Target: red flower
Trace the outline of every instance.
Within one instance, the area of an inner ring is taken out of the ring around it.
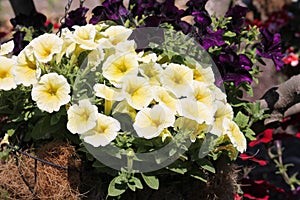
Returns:
[[[283,60],[284,63],[290,65],[294,67],[298,65],[299,63],[299,55],[292,53],[290,53],[284,57]]]
[[[272,141],[273,135],[273,129],[266,129],[266,130],[262,132],[262,133],[258,135],[256,140],[250,142],[249,145],[251,147],[252,147],[258,144],[263,143],[268,143]]]
[[[241,153],[243,154],[240,154],[240,158],[243,160],[250,160],[259,164],[259,165],[264,166],[268,164],[269,163],[265,160],[258,159],[253,156],[251,156],[245,153]]]

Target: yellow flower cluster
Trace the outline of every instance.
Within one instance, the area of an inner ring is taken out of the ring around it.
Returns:
[[[167,62],[163,64],[159,63],[160,56],[154,53],[144,52],[137,53],[135,49],[136,45],[133,40],[129,40],[132,30],[122,26],[94,25],[89,24],[85,26],[74,26],[74,32],[64,29],[60,37],[54,34],[44,34],[32,40],[29,44],[17,57],[9,58],[6,54],[12,50],[10,44],[6,44],[6,49],[0,51],[0,90],[6,90],[15,89],[18,83],[27,86],[32,86],[32,98],[36,103],[39,109],[50,113],[58,111],[62,105],[68,104],[72,100],[70,95],[72,87],[64,76],[52,69],[52,65],[60,63],[63,57],[71,58],[72,55],[79,56],[81,52],[90,51],[87,57],[90,65],[102,65],[101,72],[104,80],[94,84],[93,89],[96,96],[105,102],[105,110],[98,111],[97,105],[93,105],[88,99],[83,99],[69,107],[67,129],[74,134],[79,134],[84,141],[96,147],[107,145],[116,138],[121,129],[121,123],[110,115],[117,113],[128,114],[132,120],[134,130],[139,137],[150,139],[160,136],[169,131],[186,130],[191,131],[191,140],[193,141],[205,133],[210,132],[218,136],[227,135],[235,147],[242,153],[246,148],[246,139],[233,120],[233,112],[231,107],[226,101],[226,95],[214,85],[214,75],[211,67],[204,68],[198,63],[186,65]]]

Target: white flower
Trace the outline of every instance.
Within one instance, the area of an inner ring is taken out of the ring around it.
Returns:
[[[138,110],[139,110],[146,107],[150,104],[153,99],[152,89],[148,82],[145,78],[134,76],[128,76],[124,81],[122,87],[122,91],[129,105]]]
[[[214,73],[211,67],[205,67],[207,68],[202,67],[199,63],[197,63],[195,69],[193,70],[193,74],[194,80],[201,82],[203,82],[209,85],[213,85],[215,80]]]
[[[38,61],[44,63],[48,62],[52,59],[54,54],[58,54],[61,52],[63,44],[63,40],[58,36],[54,34],[50,34],[46,33],[32,40],[30,44],[31,45],[33,49],[33,53],[37,60]]]
[[[24,50],[22,50],[18,56],[17,61],[17,63],[15,67],[13,67],[13,73],[15,77],[15,80],[17,84],[22,84],[25,86],[29,86],[36,83],[40,75],[41,70],[37,66],[36,61],[33,55],[32,49],[30,46],[26,46]]]
[[[86,50],[91,50],[95,49],[98,45],[97,41],[96,43],[95,40],[96,34],[96,30],[95,26],[91,24],[88,24],[84,26],[73,26],[73,27],[75,30],[71,39],[73,41],[78,44],[79,44],[79,47]]]
[[[215,118],[211,132],[211,133],[216,135],[219,136],[223,134],[224,130],[223,122],[225,119],[232,120],[233,118],[233,111],[231,106],[229,105],[231,104],[220,102],[222,101],[215,101],[215,103],[217,107],[217,109],[214,116]]]
[[[12,69],[16,62],[14,59],[7,58],[3,56],[0,55],[0,90],[5,90],[7,91],[16,88],[17,86],[15,82],[14,77],[12,73]]]
[[[141,52],[137,55],[139,56],[138,60],[145,63],[151,63],[149,62],[155,63],[158,59],[157,55],[154,53],[152,53],[144,55],[144,52]]]
[[[164,87],[173,92],[178,98],[182,96],[186,96],[190,95],[192,87],[193,77],[193,71],[185,65],[181,65],[172,63],[167,66],[167,67],[162,73],[161,81]]]
[[[210,125],[213,123],[214,117],[214,111],[203,103],[195,101],[195,100],[188,98],[182,98],[184,99],[179,99],[179,102],[177,110],[180,116],[182,116],[195,121],[200,124],[205,123],[209,125]]]
[[[96,126],[96,122],[98,118],[98,110],[96,106],[91,104],[89,100],[88,99],[84,99],[79,101],[78,104],[79,105],[75,104],[70,107],[67,113],[68,114],[68,118],[67,127],[70,132],[74,134],[76,133],[81,134],[86,132],[90,130]]]
[[[160,64],[155,63],[153,62],[149,62],[151,63],[146,63],[140,64],[139,69],[140,73],[145,77],[149,79],[150,86],[151,85],[157,85],[157,86],[161,85],[160,81],[160,77],[163,70]]]
[[[197,101],[198,102],[204,103],[204,104],[212,109],[216,109],[214,107],[214,96],[211,90],[210,90],[208,85],[202,82],[194,81],[193,82],[193,89],[191,97]]]
[[[223,122],[223,125],[225,130],[224,134],[226,134],[230,139],[232,144],[236,147],[238,151],[242,153],[242,152],[246,151],[247,146],[247,142],[245,137],[243,133],[240,130],[238,126],[234,121],[227,119],[226,118]]]
[[[132,30],[127,28],[123,26],[112,26],[108,28],[103,33],[109,37],[109,41],[114,45],[116,45],[118,43],[126,41],[128,39],[132,32]]]
[[[98,97],[103,98],[109,100],[120,101],[124,99],[124,96],[120,89],[112,87],[109,87],[103,84],[95,84],[93,88],[96,93],[94,94]]]
[[[115,119],[111,117],[98,113],[97,117],[96,126],[92,129],[82,134],[81,137],[85,142],[90,144],[95,147],[104,146],[108,145],[108,144],[116,138],[121,127],[120,122]]]
[[[112,55],[104,62],[102,70],[103,70],[103,76],[116,86],[117,86],[122,83],[122,79],[127,76],[132,75],[137,75],[138,73],[138,64],[137,57],[135,54],[129,53],[127,54],[114,54]]]
[[[38,83],[33,85],[32,91],[31,95],[33,100],[36,101],[38,108],[44,111],[51,113],[54,111],[59,111],[60,107],[63,105],[67,104],[70,100],[70,86],[67,81],[65,77],[56,73],[51,73],[43,75]]]
[[[158,105],[155,105],[151,108],[145,108],[139,111],[136,116],[133,126],[139,137],[143,137],[147,139],[150,139],[159,136],[160,134],[165,128],[172,127],[175,121],[175,117],[173,113],[168,109],[166,109],[162,106]]]
[[[14,41],[8,41],[10,42],[3,43],[1,44],[0,49],[0,56],[2,55],[6,55],[12,52],[14,48]]]
[[[166,107],[172,111],[175,114],[177,110],[178,99],[167,90],[163,87],[154,87],[154,100],[160,104],[161,105]]]

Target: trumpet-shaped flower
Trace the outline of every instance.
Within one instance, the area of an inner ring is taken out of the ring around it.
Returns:
[[[17,86],[15,82],[14,77],[12,73],[12,69],[15,64],[16,63],[14,59],[10,59],[0,55],[0,90],[5,90],[7,91],[16,88]]]
[[[183,98],[185,99],[180,99],[179,102],[177,110],[180,116],[182,116],[195,121],[200,124],[205,123],[209,125],[210,125],[213,123],[214,117],[214,110],[213,110],[203,103],[197,101],[189,98]]]
[[[177,109],[178,99],[167,90],[163,87],[155,87],[154,92],[154,100],[160,104],[161,105],[166,107],[172,111],[175,115]]]
[[[36,61],[33,55],[33,53],[31,47],[28,47],[23,50],[23,52],[22,50],[18,56],[16,65],[13,69],[13,73],[15,77],[15,80],[17,84],[22,84],[25,86],[29,86],[36,83],[40,75],[40,68],[37,67]]]
[[[136,110],[127,103],[127,101],[123,100],[125,101],[118,102],[114,108],[112,112],[112,114],[113,116],[120,113],[129,115],[132,120],[134,120],[136,116]]]
[[[158,105],[156,105],[151,108],[145,108],[139,111],[136,116],[133,126],[138,135],[138,136],[143,137],[147,139],[151,139],[160,135],[160,134],[165,128],[172,127],[175,121],[175,117],[173,113],[168,109],[166,109],[162,106]]]
[[[120,101],[124,99],[124,96],[120,89],[112,87],[109,87],[103,84],[95,84],[93,88],[95,92],[95,96],[106,99],[107,100]]]
[[[36,101],[37,105],[40,110],[45,111],[51,113],[54,111],[59,111],[60,107],[63,105],[67,104],[70,100],[70,86],[67,81],[65,77],[56,73],[51,73],[43,75],[38,83],[33,85],[32,91],[31,95],[33,100]]]
[[[128,78],[124,79],[124,81],[122,87],[122,91],[129,105],[138,110],[142,110],[141,109],[146,107],[150,104],[153,99],[152,89],[148,82],[145,78],[134,76],[129,76]]]
[[[111,26],[105,30],[104,34],[108,36],[110,41],[113,45],[117,45],[115,44],[126,41],[132,33],[132,30],[123,26]]]
[[[163,70],[161,66],[161,65],[158,64],[153,62],[149,62],[149,63],[140,64],[139,69],[140,73],[145,77],[149,79],[150,86],[151,85],[157,85],[157,86],[161,85],[160,81],[160,77]]]
[[[178,98],[182,96],[187,96],[191,93],[193,78],[193,72],[189,67],[182,65],[172,63],[167,66],[167,67],[162,73],[162,75],[161,80],[164,87],[165,87],[174,93]]]
[[[216,135],[218,136],[222,135],[225,130],[223,125],[223,121],[226,119],[231,120],[233,119],[233,111],[231,106],[229,105],[231,104],[220,102],[222,101],[215,101],[216,106],[217,104],[217,109],[214,116],[215,118],[211,132],[211,133]]]
[[[54,54],[58,54],[61,52],[63,44],[63,40],[58,36],[54,34],[44,34],[32,40],[31,43],[30,43],[33,49],[34,56],[36,57],[37,61],[44,63],[48,62],[52,59]]]
[[[245,137],[244,135],[240,130],[238,126],[234,121],[227,119],[226,118],[223,122],[223,125],[225,130],[224,134],[225,134],[229,137],[232,144],[236,147],[238,151],[242,153],[242,152],[246,151],[247,146],[247,142]]]
[[[76,43],[79,44],[79,47],[86,50],[91,50],[95,49],[98,45],[98,44],[95,40],[96,34],[96,30],[95,26],[91,25],[92,24],[88,24],[84,26],[73,26],[73,27],[75,30],[71,39]]]
[[[92,129],[82,134],[81,137],[85,142],[90,144],[95,147],[104,146],[108,145],[108,144],[116,138],[121,127],[120,122],[115,119],[111,117],[98,113],[97,117],[96,126]]]
[[[198,64],[196,64],[194,71],[193,69],[193,74],[194,80],[201,82],[203,82],[210,85],[213,84],[214,84],[215,79],[214,74],[214,73],[211,67],[207,67],[205,68]]]
[[[6,55],[12,52],[14,48],[14,41],[11,41],[1,44],[0,49],[0,56],[2,55]]]
[[[192,98],[196,100],[197,102],[201,102],[212,109],[213,109],[214,101],[214,96],[212,92],[209,88],[207,84],[203,83],[204,82],[193,81],[193,87]]]
[[[103,70],[103,76],[116,86],[119,86],[121,82],[122,84],[122,79],[130,75],[137,75],[138,73],[138,64],[137,57],[135,54],[129,53],[127,54],[116,54],[112,55],[104,62],[102,70]]]
[[[89,100],[87,99],[83,99],[85,100],[79,100],[78,105],[76,104],[72,105],[67,112],[68,116],[68,118],[67,127],[70,132],[74,134],[76,133],[81,134],[86,132],[92,129],[96,126],[96,122],[98,118],[98,110],[96,106],[91,104]]]

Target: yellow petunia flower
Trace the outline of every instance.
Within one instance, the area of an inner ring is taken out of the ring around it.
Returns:
[[[32,91],[31,95],[33,100],[36,101],[37,105],[40,110],[45,111],[51,113],[54,111],[59,111],[60,107],[63,105],[67,104],[70,100],[70,86],[67,81],[65,77],[56,73],[51,73],[43,75],[38,83],[33,85]]]
[[[54,34],[48,34],[46,33],[32,40],[30,44],[31,45],[33,49],[33,53],[37,60],[38,61],[44,63],[46,63],[52,60],[54,54],[58,54],[61,52],[63,44],[63,40],[58,36]]]
[[[97,48],[98,44],[95,40],[96,38],[96,30],[95,26],[91,24],[88,24],[84,26],[73,26],[73,27],[75,30],[72,37],[71,38],[72,41],[78,44],[80,48],[87,50],[92,50]]]
[[[172,111],[175,114],[177,110],[178,99],[167,90],[163,87],[155,87],[154,90],[154,100],[160,104],[161,105],[166,107]]]
[[[95,84],[93,88],[96,93],[95,92],[95,96],[109,100],[120,101],[124,99],[124,95],[122,94],[121,89],[116,88],[112,87],[109,87],[103,84]]]
[[[122,91],[129,105],[138,110],[140,110],[146,107],[150,104],[153,99],[152,87],[151,87],[146,79],[141,77],[133,76],[127,76],[129,77],[124,80],[122,87]]]
[[[201,102],[212,109],[214,109],[214,96],[212,92],[209,88],[207,84],[203,83],[204,82],[193,81],[193,89],[191,97],[197,101],[197,102]]]
[[[98,113],[97,117],[96,126],[92,129],[82,134],[81,137],[85,142],[90,144],[95,147],[104,146],[108,145],[108,144],[116,138],[121,127],[120,122],[115,119],[111,117]]]
[[[108,36],[109,41],[114,45],[115,45],[121,42],[127,41],[127,40],[132,33],[132,30],[123,26],[112,26],[108,28],[104,31],[104,34]]]
[[[103,70],[103,76],[107,79],[113,84],[117,87],[122,83],[122,78],[123,80],[126,76],[135,75],[135,77],[138,73],[138,64],[137,57],[135,54],[129,53],[127,54],[116,54],[112,55],[104,62],[102,70]]]
[[[98,110],[96,106],[91,104],[89,100],[87,99],[83,99],[85,100],[79,100],[78,105],[76,104],[72,105],[67,111],[68,117],[67,127],[70,132],[74,134],[79,133],[77,134],[82,134],[92,129],[96,126],[96,122],[98,118]]]
[[[179,102],[177,110],[180,116],[193,120],[200,124],[205,123],[209,125],[210,125],[213,123],[214,119],[214,111],[206,105],[205,104],[189,98],[182,98],[184,99],[180,99]]]
[[[226,134],[230,139],[232,144],[236,147],[238,151],[242,153],[242,152],[246,151],[247,146],[247,142],[245,137],[243,133],[240,130],[238,126],[234,121],[227,119],[226,118],[223,122],[223,125],[225,130],[224,134]]]
[[[151,63],[146,63],[140,64],[139,69],[140,73],[145,77],[149,79],[149,84],[155,86],[153,85],[159,86],[161,85],[160,78],[161,74],[163,70],[161,66],[161,65],[158,64],[153,62],[149,62]]]
[[[193,76],[194,80],[201,82],[203,82],[209,85],[213,85],[215,80],[214,73],[211,67],[207,67],[205,68],[201,66],[201,65],[197,63],[195,67],[195,69],[193,69]]]
[[[158,105],[155,105],[151,108],[145,108],[137,113],[133,126],[135,130],[139,137],[143,137],[147,139],[151,139],[160,135],[161,133],[165,128],[172,127],[175,121],[175,117],[173,113],[168,109],[166,109],[162,106]]]
[[[161,81],[164,87],[171,91],[179,98],[179,97],[186,96],[190,95],[192,87],[193,77],[193,71],[189,68],[186,66],[172,63],[167,66],[167,67],[162,73]]]
[[[37,67],[36,61],[33,55],[32,48],[29,46],[22,50],[18,56],[17,61],[17,63],[15,67],[13,67],[13,73],[15,77],[15,80],[17,84],[22,84],[25,86],[29,86],[36,83],[39,77],[40,77],[41,69]]]
[[[231,106],[229,105],[231,104],[220,102],[222,101],[215,101],[215,105],[217,106],[217,109],[214,116],[215,118],[211,132],[211,133],[216,135],[219,136],[223,134],[224,130],[223,122],[225,119],[232,120],[233,118],[233,111]]]
[[[15,82],[14,77],[12,73],[12,69],[16,62],[14,59],[7,58],[3,56],[0,56],[0,90],[4,90],[7,91],[16,88],[17,86]]]
[[[3,43],[1,44],[0,49],[0,56],[2,55],[6,55],[12,52],[14,48],[14,41],[8,41],[10,42]]]

